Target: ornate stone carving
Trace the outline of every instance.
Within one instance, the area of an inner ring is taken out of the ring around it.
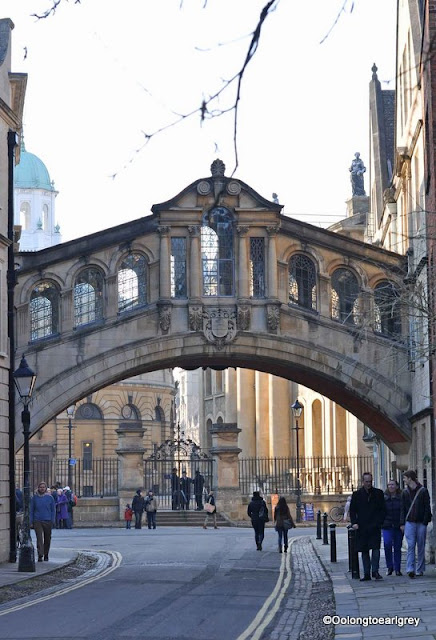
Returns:
[[[202,195],[206,195],[210,193],[211,189],[211,185],[208,181],[204,180],[203,180],[199,182],[197,186],[197,190],[198,194]]]
[[[225,172],[225,165],[223,161],[219,159],[215,159],[210,167],[211,171],[211,175],[214,177],[219,177],[224,176]]]
[[[360,157],[360,153],[357,151],[349,169],[351,176],[350,176],[352,187],[352,196],[365,196],[366,194],[364,188],[364,173],[366,172],[366,168],[361,158]]]
[[[167,333],[171,325],[171,305],[160,305],[159,308],[159,322],[162,332]]]
[[[245,225],[240,225],[242,226],[237,226],[237,228],[236,229],[238,234],[242,236],[247,234],[249,231],[249,226]]]
[[[157,230],[161,235],[166,235],[170,233],[171,227],[169,226],[159,226],[158,225]]]
[[[191,236],[196,236],[200,235],[201,227],[198,225],[191,225],[189,226],[188,227],[188,232],[189,232]]]
[[[200,304],[199,306],[195,306],[189,307],[189,327],[191,331],[200,331],[203,326],[203,308]]]
[[[231,195],[239,195],[241,191],[241,186],[239,182],[235,181],[229,181],[226,188],[228,194]]]
[[[238,305],[237,316],[237,326],[239,330],[248,330],[250,327],[250,323],[251,311],[249,305]]]
[[[268,330],[272,332],[276,332],[279,326],[280,322],[280,311],[278,305],[267,305],[266,314],[267,312],[267,324]]]
[[[237,331],[237,320],[235,308],[205,308],[203,315],[203,331],[206,338],[212,344],[219,350],[223,349],[226,345],[230,343],[235,339]]]
[[[266,228],[267,232],[270,236],[274,236],[275,235],[279,232],[280,228],[278,225],[273,225],[275,226],[267,226]]]

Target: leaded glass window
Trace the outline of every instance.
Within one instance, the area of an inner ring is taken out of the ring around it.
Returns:
[[[44,281],[35,286],[32,292],[30,302],[30,337],[31,341],[36,340],[50,336],[58,332],[59,312],[59,294],[57,289],[54,284],[47,281]]]
[[[103,315],[103,276],[99,270],[91,267],[82,271],[77,278],[74,290],[74,304],[75,326],[80,326],[95,322],[102,319]]]
[[[343,268],[339,268],[333,273],[331,281],[332,295],[332,318],[338,320],[343,323],[358,325],[360,320],[359,285],[356,277],[350,270]]]
[[[141,305],[145,305],[147,301],[147,266],[145,257],[138,253],[130,253],[123,261],[118,272],[118,306],[119,312],[127,311]]]
[[[203,273],[203,296],[232,296],[234,291],[234,281],[233,218],[231,212],[223,207],[216,207],[204,216],[201,234],[202,267]]]
[[[264,244],[265,246],[264,238],[250,238],[250,295],[254,298],[263,298],[265,295],[265,255]]]
[[[380,283],[375,287],[374,294],[375,326],[375,330],[385,335],[399,335],[401,332],[401,327],[400,304],[398,292],[392,283],[385,281]]]
[[[292,256],[289,265],[289,303],[295,304],[310,309],[316,310],[317,300],[316,269],[312,260],[304,255],[299,254]]]
[[[173,237],[171,240],[171,298],[183,298],[187,296],[186,269],[186,239],[181,237]]]

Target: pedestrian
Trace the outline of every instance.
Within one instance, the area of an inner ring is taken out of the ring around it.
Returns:
[[[205,506],[206,514],[203,526],[204,529],[207,529],[209,519],[209,515],[213,517],[214,529],[218,529],[217,523],[217,519],[216,504],[213,489],[210,489],[207,497]]]
[[[384,550],[388,576],[393,574],[394,569],[397,576],[401,576],[401,550],[402,546],[403,532],[400,527],[401,503],[401,492],[398,482],[392,479],[388,482],[386,490],[384,494],[386,509],[386,516],[382,526],[382,530],[384,546]]]
[[[73,509],[76,505],[77,499],[75,495],[69,486],[65,486],[64,489],[65,494],[67,497],[67,507],[68,511],[67,526],[68,529],[72,529],[74,520],[73,515]]]
[[[262,544],[264,537],[264,530],[265,524],[269,519],[267,506],[265,502],[261,497],[259,491],[254,491],[253,494],[252,499],[249,504],[247,509],[247,513],[250,518],[255,534],[255,539],[257,550],[262,551]]]
[[[279,553],[282,553],[282,539],[284,546],[283,551],[287,554],[288,546],[288,533],[289,529],[296,528],[286,500],[282,495],[279,499],[274,511],[274,515],[275,529],[278,534],[278,547]]]
[[[205,483],[204,476],[200,473],[199,469],[197,469],[194,476],[193,483],[194,492],[196,503],[196,510],[198,511],[203,510],[203,503],[202,499],[203,497],[204,481]]]
[[[171,486],[172,506],[172,510],[179,510],[180,506],[180,480],[177,474],[177,468],[173,468],[170,477]]]
[[[142,529],[142,515],[144,511],[145,505],[145,501],[142,495],[141,489],[137,489],[136,493],[132,501],[132,510],[135,516],[135,529]]]
[[[124,517],[126,524],[126,529],[131,529],[131,524],[133,516],[133,512],[130,504],[126,504],[125,510],[124,513]]]
[[[182,477],[180,481],[181,499],[181,506],[183,510],[189,510],[189,506],[191,491],[192,479],[188,476],[186,471],[182,471]]]
[[[57,528],[62,529],[67,529],[68,513],[68,500],[64,490],[60,488],[57,490],[56,507],[56,514]]]
[[[156,529],[156,515],[159,504],[157,497],[155,497],[152,490],[150,490],[145,500],[145,507],[147,518],[148,529]]]
[[[381,528],[386,516],[386,509],[383,491],[372,486],[372,473],[364,473],[362,477],[362,487],[353,493],[350,506],[350,519],[352,527],[356,532],[356,550],[361,552],[364,572],[364,576],[361,581],[371,580],[371,577],[377,580],[383,579],[379,572],[381,537]]]
[[[417,475],[414,470],[409,470],[404,472],[403,477],[406,487],[402,493],[400,523],[401,529],[404,533],[407,544],[407,554],[406,569],[407,573],[410,578],[420,577],[424,575],[425,567],[425,548],[427,527],[432,518],[429,493],[427,489],[418,482]]]
[[[55,523],[55,505],[53,497],[47,493],[47,484],[44,482],[39,482],[37,492],[31,497],[29,518],[30,526],[35,530],[37,545],[38,561],[41,562],[44,558],[45,562],[49,560],[49,555],[52,529]]]
[[[352,496],[352,494],[351,493],[348,497],[344,507],[344,511],[343,520],[345,522],[349,522],[349,514]]]

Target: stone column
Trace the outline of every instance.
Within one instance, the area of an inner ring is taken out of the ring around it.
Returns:
[[[241,450],[238,446],[238,434],[240,431],[235,423],[222,423],[218,424],[213,424],[211,429],[212,439],[212,447],[210,452],[214,459],[214,487],[216,491],[217,511],[223,513],[232,519],[239,520],[243,518],[243,511],[242,498],[239,483],[239,468],[238,457]]]
[[[277,262],[276,237],[280,227],[274,226],[267,227],[267,232],[269,236],[268,245],[268,263],[267,267],[268,273],[268,298],[273,299],[278,299],[278,288],[277,284],[278,280],[277,275],[277,271],[278,267]]]
[[[250,369],[243,369],[237,368],[237,423],[240,430],[238,441],[239,446],[242,451],[242,457],[256,457],[256,439],[255,435],[256,419],[255,384],[255,371]]]
[[[236,374],[236,370],[230,367],[225,370],[225,418],[226,422],[235,423],[237,422],[237,391]]]
[[[115,430],[118,435],[118,447],[116,451],[119,461],[119,470],[118,474],[119,484],[119,492],[118,490],[120,520],[122,520],[124,515],[124,508],[126,503],[131,503],[132,498],[138,488],[144,488],[144,468],[143,457],[144,453],[143,438],[145,431],[141,423],[130,422],[128,423],[120,423],[119,428]]]
[[[277,376],[269,375],[269,427],[270,457],[287,457],[290,453],[290,410],[289,389],[289,384],[288,380]]]
[[[239,257],[238,280],[238,298],[243,299],[247,299],[249,296],[249,267],[248,244],[247,234],[249,230],[249,226],[238,226],[237,231],[239,235]]]
[[[170,281],[170,236],[169,236],[171,228],[168,226],[159,226],[158,231],[160,234],[160,266],[159,295],[161,300],[169,300],[171,296]]]
[[[201,228],[198,224],[187,227],[191,237],[190,246],[189,284],[189,297],[192,299],[201,299],[201,285],[202,281],[201,274]]]
[[[269,457],[269,393],[268,374],[262,372],[256,371],[255,376],[256,410],[256,457]]]

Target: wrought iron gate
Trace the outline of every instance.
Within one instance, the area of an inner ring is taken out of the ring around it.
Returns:
[[[159,509],[175,510],[182,509],[196,509],[204,503],[204,497],[212,486],[213,480],[213,459],[202,453],[200,448],[191,440],[178,439],[173,441],[167,440],[148,458],[144,462],[144,487],[146,492],[151,489],[159,499]],[[198,471],[203,480],[196,480]],[[199,488],[203,484],[201,495],[199,493]],[[186,471],[186,478],[182,473]]]

